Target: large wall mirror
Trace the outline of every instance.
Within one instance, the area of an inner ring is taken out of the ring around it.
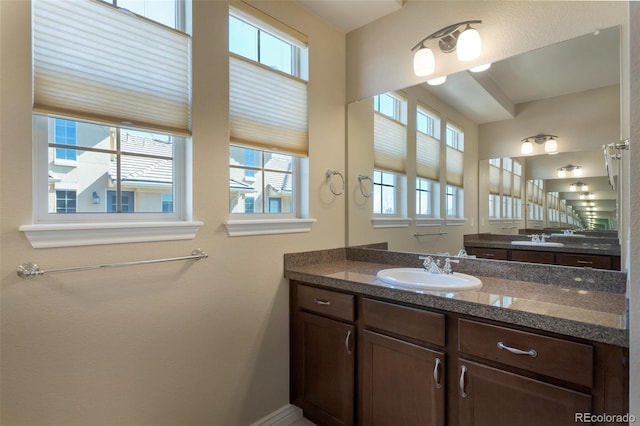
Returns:
[[[478,73],[464,71],[448,76],[443,84],[436,86],[424,84],[396,91],[409,100],[407,131],[406,182],[402,183],[409,194],[416,193],[416,122],[411,113],[411,105],[424,105],[439,115],[443,132],[448,121],[464,129],[464,218],[449,221],[446,216],[447,194],[437,194],[441,216],[434,218],[416,216],[416,201],[412,194],[403,207],[408,221],[372,222],[374,196],[369,197],[374,169],[373,140],[374,136],[373,99],[368,99],[350,104],[348,108],[348,132],[347,171],[351,185],[349,190],[347,243],[352,245],[386,241],[393,250],[435,253],[454,253],[463,247],[463,235],[478,233],[514,234],[521,229],[556,227],[563,228],[590,227],[615,231],[618,226],[618,194],[609,187],[603,159],[602,145],[620,140],[620,28],[612,27],[509,58],[493,64],[488,70]],[[491,206],[490,164],[508,158],[520,164],[519,191],[510,190],[509,195],[520,196],[520,202],[513,202],[507,215],[501,200],[498,210]],[[541,183],[558,201],[558,217],[550,213],[545,202],[543,216],[531,214],[532,186]],[[557,135],[557,152],[552,155],[545,152],[543,144],[533,143],[533,152],[525,155],[521,150],[522,139],[540,134]],[[567,166],[580,166],[581,176],[573,176],[571,169],[561,178],[557,171]],[[441,189],[446,187],[446,172],[438,177]],[[559,216],[564,213],[574,218],[563,222]]]

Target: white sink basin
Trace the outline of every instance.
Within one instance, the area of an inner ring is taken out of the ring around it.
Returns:
[[[548,247],[561,247],[565,245],[563,243],[555,242],[545,242],[523,241],[511,241],[512,246],[513,245],[533,246]]]
[[[586,235],[580,234],[570,234],[556,233],[552,233],[551,236],[554,237],[577,237],[582,238],[586,237]]]
[[[476,277],[460,273],[444,274],[436,274],[426,271],[422,268],[393,268],[381,270],[377,274],[377,278],[383,282],[392,286],[399,287],[422,290],[439,290],[452,291],[478,289],[482,287],[482,282]]]

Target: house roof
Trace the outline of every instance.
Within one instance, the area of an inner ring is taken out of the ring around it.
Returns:
[[[123,134],[120,143],[123,154],[121,157],[121,181],[130,185],[163,185],[172,184],[173,180],[173,144],[169,142],[160,141],[135,135],[127,134]],[[117,180],[117,163],[115,159],[110,162],[109,176],[112,181]],[[127,155],[127,153],[148,155],[153,157],[140,156],[136,155]]]
[[[291,172],[291,161],[284,157],[273,157],[265,163],[265,184],[268,185],[278,192],[288,192],[292,191],[291,174],[289,173],[279,173],[279,171],[286,172]],[[275,171],[275,173],[271,173],[268,171]]]

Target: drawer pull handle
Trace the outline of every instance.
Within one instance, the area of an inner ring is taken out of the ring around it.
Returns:
[[[467,395],[465,391],[465,380],[467,368],[463,365],[461,368],[460,380],[459,382],[460,396],[466,399]]]
[[[580,264],[586,264],[590,265],[594,263],[592,261],[578,260],[577,259],[577,263]]]
[[[502,343],[503,342],[498,342],[497,344],[497,348],[506,350],[514,354],[521,355],[528,355],[532,357],[536,357],[537,356],[537,352],[533,349],[529,350],[530,351],[525,351],[507,346]]]
[[[439,358],[435,358],[435,364],[433,373],[434,383],[436,388],[441,388],[440,375],[440,368],[441,361]]]
[[[492,253],[483,253],[483,256],[490,257],[494,257],[494,254]]]
[[[317,304],[324,305],[330,305],[331,303],[331,302],[327,300],[324,300],[316,298],[314,299]]]
[[[345,347],[346,349],[348,354],[351,355],[352,351],[351,352],[351,347],[350,343],[352,334],[351,330],[348,330],[345,340]]]

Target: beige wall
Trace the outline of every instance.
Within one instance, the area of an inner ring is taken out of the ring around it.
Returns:
[[[205,222],[195,240],[33,250],[17,226],[31,222],[31,144],[30,9],[28,0],[0,1],[1,55],[1,211],[2,346],[2,425],[219,425],[247,425],[288,403],[288,290],[283,275],[283,253],[343,246],[345,236],[345,198],[330,195],[323,172],[328,168],[344,172],[345,36],[290,2],[256,2],[261,9],[309,35],[310,57],[310,159],[309,170],[311,216],[317,219],[311,233],[229,238],[223,225],[228,213],[228,114],[227,3],[222,1],[194,1],[193,78],[193,154],[194,219]],[[49,268],[187,255],[198,246],[208,253],[210,258],[193,263],[172,263],[45,276],[27,280],[16,277],[15,267],[28,260]]]

